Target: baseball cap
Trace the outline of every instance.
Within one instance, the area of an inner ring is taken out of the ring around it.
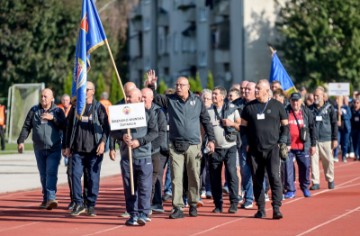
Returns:
[[[291,94],[290,99],[291,100],[297,100],[301,99],[301,94],[297,92],[295,92]]]

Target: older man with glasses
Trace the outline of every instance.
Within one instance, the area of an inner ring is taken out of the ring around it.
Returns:
[[[188,196],[190,208],[189,215],[193,217],[197,217],[197,204],[199,199],[200,183],[201,144],[200,124],[201,123],[208,138],[208,142],[207,146],[210,153],[214,152],[214,132],[209,115],[204,104],[199,97],[193,94],[190,90],[189,80],[185,77],[179,77],[176,82],[175,94],[167,95],[162,95],[156,94],[154,98],[154,102],[168,110],[169,119],[169,148],[171,164],[171,175],[173,190],[173,211],[168,218],[174,219],[183,218],[183,209],[184,205],[183,196],[183,184],[184,170],[186,169],[188,180]],[[153,87],[157,79],[155,75],[155,71],[151,70],[146,74],[148,78],[146,82],[147,86]]]

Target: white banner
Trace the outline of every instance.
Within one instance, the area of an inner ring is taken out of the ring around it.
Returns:
[[[350,94],[350,83],[329,83],[328,86],[328,92],[329,96],[349,96]]]
[[[133,103],[129,104],[125,104],[110,106],[109,108],[110,126],[111,130],[118,130],[132,128],[143,127],[147,126],[145,111],[144,103]]]

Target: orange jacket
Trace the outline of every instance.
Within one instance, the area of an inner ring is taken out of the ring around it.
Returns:
[[[65,114],[65,117],[67,117],[69,112],[71,109],[71,105],[69,105],[69,106],[65,111],[65,107],[61,104],[58,104],[60,105],[56,105],[63,110]]]
[[[112,104],[109,100],[101,99],[100,102],[105,108],[108,116],[109,116],[109,106],[113,105]]]
[[[4,126],[5,125],[6,119],[5,115],[6,109],[4,105],[0,105],[0,126]]]

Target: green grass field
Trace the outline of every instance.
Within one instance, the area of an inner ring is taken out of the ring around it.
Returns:
[[[17,144],[15,143],[10,143],[12,144],[6,143],[5,147],[5,151],[0,151],[0,155],[9,154],[11,154],[18,153],[17,148]],[[32,143],[25,143],[25,150],[23,151],[31,151],[33,150],[33,146]]]

